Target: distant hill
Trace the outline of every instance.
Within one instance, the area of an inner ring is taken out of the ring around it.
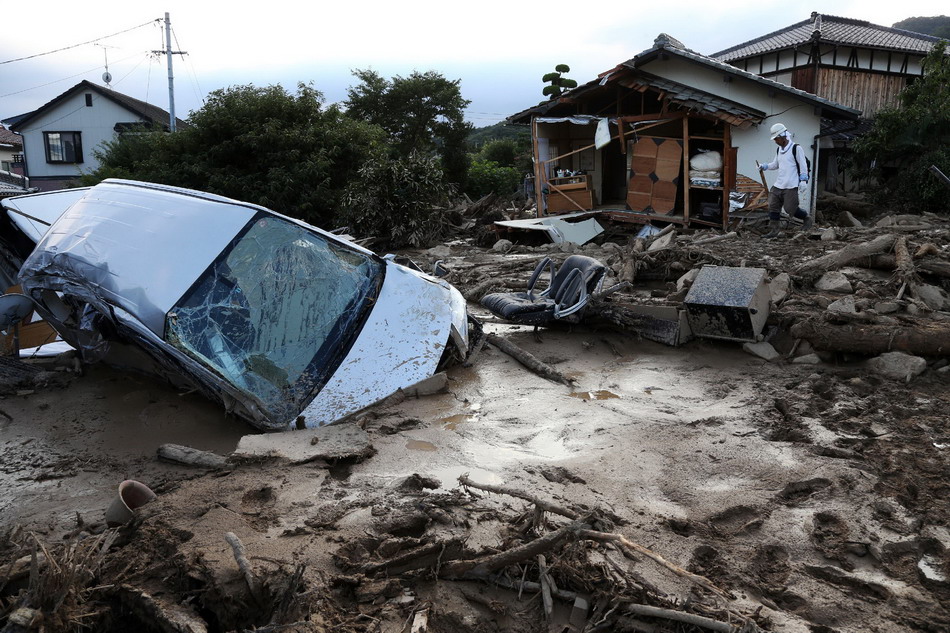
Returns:
[[[521,136],[530,136],[530,127],[525,125],[509,125],[503,122],[479,128],[475,128],[468,136],[468,140],[470,148],[478,148],[491,140],[508,139],[515,139]]]
[[[915,32],[939,37],[950,40],[950,16],[942,16],[924,17],[912,17],[893,24],[893,27]]]

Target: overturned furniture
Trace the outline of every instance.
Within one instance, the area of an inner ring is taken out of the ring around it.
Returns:
[[[538,264],[529,281],[526,292],[488,294],[481,300],[481,304],[498,317],[515,323],[539,326],[558,320],[579,322],[590,300],[590,296],[601,287],[607,268],[596,259],[580,255],[571,255],[558,269],[550,258],[545,258]],[[550,274],[550,283],[544,291],[535,293],[535,287],[545,270]]]
[[[701,269],[684,301],[688,322],[693,335],[697,337],[741,341],[758,341],[770,312],[770,295],[766,279],[766,270],[761,268],[707,266]]]

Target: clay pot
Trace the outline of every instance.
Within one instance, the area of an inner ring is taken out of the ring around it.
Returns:
[[[109,527],[116,527],[128,523],[134,516],[134,510],[154,500],[158,497],[146,484],[133,480],[125,480],[119,484],[117,496],[106,510],[105,514],[106,522]]]

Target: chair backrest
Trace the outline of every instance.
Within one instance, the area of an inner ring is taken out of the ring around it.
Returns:
[[[593,258],[581,255],[571,255],[561,265],[551,283],[551,289],[549,293],[551,297],[557,296],[561,287],[567,280],[573,270],[579,270],[585,281],[588,294],[596,291],[606,272],[606,267],[599,261]]]

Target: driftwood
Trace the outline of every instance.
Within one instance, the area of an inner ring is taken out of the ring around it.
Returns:
[[[950,262],[935,260],[921,260],[915,262],[915,266],[918,273],[925,273],[946,278],[950,278]],[[854,263],[862,267],[885,270],[895,270],[897,267],[897,261],[895,255],[884,255],[882,254]]]
[[[738,237],[738,232],[732,231],[727,233],[704,238],[697,240],[692,243],[693,246],[697,246],[706,245],[726,240],[734,239]]]
[[[839,250],[796,266],[796,273],[800,274],[835,270],[851,263],[890,251],[897,239],[895,234],[885,234],[870,241],[858,244],[850,244]]]
[[[516,489],[503,486],[488,484],[483,484],[472,481],[467,474],[463,474],[458,479],[459,483],[465,487],[469,487],[488,492],[516,497],[530,502],[542,510],[568,518],[572,520],[579,520],[580,514],[570,509],[552,503]]]
[[[442,565],[439,570],[439,577],[449,579],[467,578],[472,579],[479,579],[486,578],[489,574],[514,564],[533,559],[538,555],[551,550],[573,535],[589,526],[579,522],[574,522],[552,532],[518,547],[512,548],[505,551],[471,560],[457,561]]]
[[[192,608],[168,601],[132,586],[123,584],[117,588],[117,594],[123,606],[140,618],[141,622],[148,622],[154,629],[163,633],[207,633],[207,624]]]
[[[158,448],[157,453],[159,458],[164,460],[191,466],[217,469],[225,467],[227,463],[226,458],[213,452],[204,451],[181,445],[173,444],[163,444]]]
[[[584,528],[577,533],[580,537],[601,542],[610,542],[617,546],[629,558],[632,551],[647,557],[681,577],[685,578],[721,596],[729,596],[726,592],[720,589],[707,579],[687,571],[648,549],[631,541],[621,534],[602,532]],[[527,493],[507,487],[473,482],[467,475],[463,475],[458,479],[462,485],[500,494],[504,494],[530,501],[543,510],[574,519],[580,516],[578,512],[552,504]]]
[[[609,542],[617,545],[622,553],[629,558],[633,552],[647,557],[679,576],[705,588],[723,597],[730,597],[729,595],[706,578],[689,572],[648,549],[629,540],[621,534],[600,532],[589,530],[582,530],[579,536],[601,542]]]
[[[818,199],[818,204],[823,208],[832,208],[838,210],[847,211],[858,217],[869,217],[876,209],[874,205],[870,203],[846,197],[828,193],[822,193]]]
[[[863,324],[836,325],[815,319],[808,319],[793,325],[790,332],[793,337],[806,339],[815,349],[870,354],[877,354],[893,351],[901,351],[912,354],[925,355],[950,355],[950,323],[937,321],[933,322],[917,322],[910,326]]]
[[[260,605],[264,605],[264,598],[263,587],[261,582],[254,572],[253,567],[246,555],[243,544],[237,535],[232,532],[227,532],[224,536],[229,545],[231,546],[235,560],[244,578],[253,599]]]
[[[730,624],[702,616],[681,611],[638,604],[630,604],[625,607],[627,612],[639,615],[681,622],[708,629],[720,633],[739,633],[740,629]],[[759,631],[758,627],[753,624],[751,631]],[[751,629],[742,628],[743,631]]]
[[[525,350],[504,339],[493,334],[486,334],[486,341],[504,353],[510,356],[529,369],[543,378],[569,386],[573,386],[573,381]]]

